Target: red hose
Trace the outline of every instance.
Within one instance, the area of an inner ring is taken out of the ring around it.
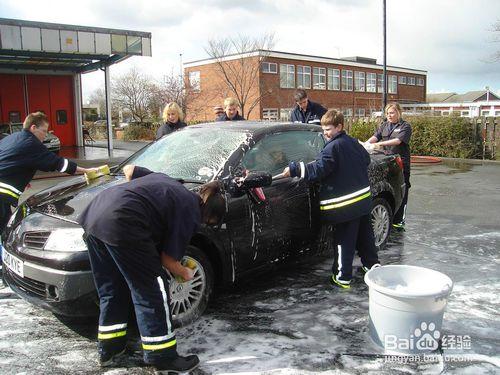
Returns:
[[[438,157],[426,156],[413,156],[412,154],[411,159],[411,163],[424,164],[437,163],[441,163],[442,161],[442,159]]]

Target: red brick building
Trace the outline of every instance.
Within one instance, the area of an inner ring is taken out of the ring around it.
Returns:
[[[188,120],[209,121],[214,120],[213,107],[222,104],[225,97],[234,95],[225,82],[221,73],[221,63],[225,66],[226,70],[242,76],[241,83],[248,88],[243,91],[248,99],[243,115],[249,119],[288,120],[289,112],[294,106],[293,94],[297,88],[305,88],[310,99],[320,103],[326,107],[340,109],[347,116],[369,116],[372,112],[381,110],[383,83],[382,75],[383,67],[377,64],[375,59],[359,57],[345,58],[338,59],[281,52],[260,50],[251,53],[231,55],[220,60],[210,59],[189,62],[184,64],[184,70],[188,91],[188,106],[187,110]],[[426,98],[427,71],[389,66],[387,70],[388,101],[396,101],[402,103],[424,103]]]

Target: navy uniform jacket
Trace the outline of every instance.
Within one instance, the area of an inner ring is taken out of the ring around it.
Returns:
[[[230,120],[225,112],[218,117],[217,117],[216,121],[238,121],[245,120],[245,118],[238,113],[231,119]]]
[[[183,121],[179,121],[176,123],[167,122],[158,128],[156,136],[156,140],[164,136],[173,132],[181,129],[187,126],[186,123],[182,122]]]
[[[73,174],[76,172],[77,165],[73,162],[57,155],[47,149],[39,139],[32,133],[28,130],[13,133],[0,141],[0,197],[9,197],[12,203],[17,202],[19,196],[33,177],[37,170],[48,171],[58,171]]]
[[[393,124],[388,121],[384,121],[376,131],[374,134],[378,141],[384,141],[392,139],[400,139],[401,141],[400,145],[394,146],[385,146],[384,148],[392,153],[401,155],[405,172],[409,174],[410,170],[410,152],[409,145],[412,132],[411,125],[407,122],[401,119],[397,122],[399,123]]]
[[[327,111],[323,106],[308,99],[308,104],[304,113],[298,105],[297,105],[291,113],[290,118],[290,122],[307,123],[319,125],[322,117]]]
[[[200,196],[186,189],[180,182],[162,173],[155,173],[145,168],[135,166],[131,181],[108,188],[97,195],[77,219],[78,223],[82,226],[86,233],[95,237],[109,245],[132,250],[136,247],[149,247],[158,252],[162,251],[177,260],[181,259],[192,236],[200,226],[201,221]]]
[[[366,150],[361,146],[357,140],[349,136],[343,130],[328,142],[315,161],[305,164],[301,162],[291,162],[289,165],[291,177],[301,176],[309,181],[320,181],[320,209],[323,219],[329,223],[337,223],[346,222],[371,213],[372,203],[371,194],[367,170],[371,160]]]

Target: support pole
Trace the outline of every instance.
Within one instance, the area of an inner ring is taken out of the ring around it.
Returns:
[[[387,49],[386,26],[386,0],[383,0],[383,91],[382,108],[382,112],[384,111],[385,107],[387,104],[387,71],[386,67],[387,63]]]
[[[113,146],[112,119],[111,110],[110,82],[110,77],[109,66],[107,65],[104,70],[105,76],[105,90],[106,110],[107,136],[108,155],[111,159],[112,156]]]

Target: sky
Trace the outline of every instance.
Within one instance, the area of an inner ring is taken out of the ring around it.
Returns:
[[[383,51],[382,26],[382,0],[146,0],[138,1],[66,0],[0,0],[0,17],[38,21],[152,32],[152,57],[134,57],[111,67],[111,77],[123,74],[133,66],[159,79],[164,75],[180,74],[180,63],[206,58],[204,47],[209,39],[234,35],[259,36],[272,32],[276,40],[273,50],[336,58],[346,56],[362,56],[376,58],[378,63],[382,63]],[[493,53],[500,50],[500,33],[493,33],[493,25],[500,20],[500,0],[387,0],[387,65],[424,70],[428,72],[428,93],[451,92],[462,93],[473,90],[482,90],[487,86],[500,95],[500,61],[492,62]],[[90,92],[104,85],[104,73],[96,72],[83,75],[84,102]]]

